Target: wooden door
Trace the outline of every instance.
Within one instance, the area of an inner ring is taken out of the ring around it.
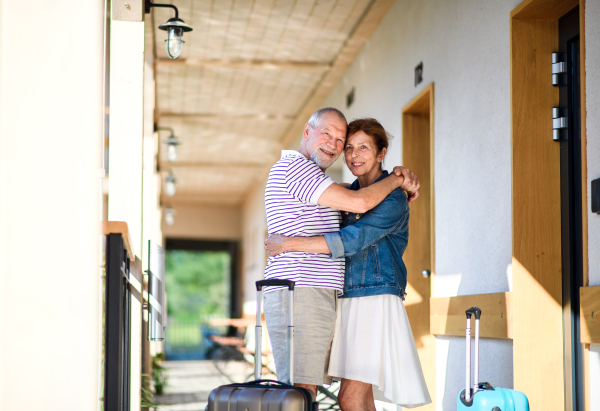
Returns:
[[[433,189],[433,83],[426,88],[403,109],[403,166],[408,167],[418,175],[421,184],[420,195],[416,202],[410,207],[409,236],[408,246],[404,256],[408,277],[407,294],[405,304],[429,391],[433,401],[426,409],[435,409],[435,338],[430,332],[430,302],[434,268]],[[430,276],[424,276],[423,271],[428,271]]]

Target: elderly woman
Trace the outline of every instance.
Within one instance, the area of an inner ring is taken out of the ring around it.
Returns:
[[[288,237],[272,234],[266,241],[268,253],[272,256],[289,251],[298,251],[331,254],[332,258],[346,257],[344,293],[338,300],[337,315],[328,374],[342,381],[338,401],[343,411],[375,411],[374,398],[409,408],[417,407],[431,402],[422,371],[410,325],[403,302],[407,280],[406,268],[402,259],[408,240],[409,207],[405,193],[397,188],[378,206],[363,214],[342,212],[342,227],[340,231],[316,237]],[[381,124],[372,118],[357,119],[349,124],[345,149],[345,163],[357,178],[348,189],[355,190],[368,186],[388,176],[381,166],[389,144],[388,136]]]

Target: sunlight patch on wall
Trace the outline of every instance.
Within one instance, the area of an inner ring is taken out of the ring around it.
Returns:
[[[414,287],[408,282],[406,288],[406,298],[403,305],[407,306],[417,304],[422,302],[423,300],[422,296],[418,293]]]
[[[444,297],[453,297],[458,295],[458,291],[461,283],[462,276],[461,272],[456,274],[443,274],[445,275],[436,274],[435,279],[435,298]]]
[[[446,388],[446,379],[450,341],[449,339],[437,337],[436,340],[436,405],[436,411],[443,411],[443,400]]]

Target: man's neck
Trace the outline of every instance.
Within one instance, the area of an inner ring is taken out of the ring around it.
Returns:
[[[308,159],[312,161],[311,157],[306,148],[304,145],[301,145],[298,151]],[[326,168],[319,167],[324,173],[326,170]]]
[[[298,151],[307,158],[310,159],[310,154],[306,148],[307,147],[303,144],[302,143]]]

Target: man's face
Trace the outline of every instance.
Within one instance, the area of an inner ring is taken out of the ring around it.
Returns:
[[[321,117],[321,121],[314,128],[306,123],[303,137],[306,141],[308,154],[310,152],[310,159],[316,163],[320,168],[325,169],[331,166],[343,151],[346,135],[346,131],[347,127],[345,121],[341,119],[333,113],[327,113]]]

